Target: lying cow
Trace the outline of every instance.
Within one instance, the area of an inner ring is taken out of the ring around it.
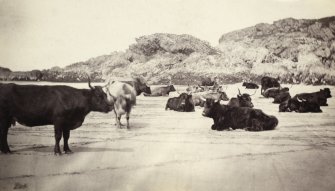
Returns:
[[[213,92],[211,93],[201,93],[193,94],[192,98],[193,100],[194,105],[197,106],[203,107],[206,99],[212,99],[217,100],[228,101],[229,99],[226,93],[224,92]]]
[[[278,124],[278,119],[274,116],[270,116],[265,114],[262,110],[245,107],[233,107],[226,105],[220,105],[219,101],[215,101],[211,99],[206,99],[206,101],[202,115],[206,117],[213,118],[214,122],[212,126],[212,130],[222,130],[231,128],[234,129],[245,129],[249,131],[254,131],[273,130]]]
[[[289,92],[287,91],[285,92],[281,92],[277,95],[274,97],[274,99],[273,103],[275,103],[279,104],[291,98],[291,96]]]
[[[133,106],[136,105],[136,95],[137,95],[136,91],[133,86],[130,85],[126,83],[115,81],[111,81],[113,82],[110,82],[105,86],[106,90],[105,90],[107,95],[108,101],[110,105],[113,105],[114,112],[116,117],[116,123],[118,128],[121,128],[121,116],[125,114],[126,114],[127,125],[127,129],[129,129],[130,128],[129,123],[130,113]]]
[[[318,92],[308,93],[304,93],[298,94],[293,97],[295,99],[305,100],[309,102],[310,103],[316,103],[320,105],[321,106],[328,106],[327,102],[327,98],[332,98],[331,93],[329,88],[323,88],[325,89],[320,89],[320,91]]]
[[[278,81],[278,77],[277,79],[275,78],[270,77],[266,76],[262,78],[261,81],[261,94],[266,90],[269,88],[276,87],[278,87],[279,89],[280,85]]]
[[[176,90],[173,85],[168,85],[170,86],[160,87],[152,88],[151,93],[152,94],[145,93],[142,95],[147,96],[153,96],[151,97],[160,96],[168,96],[170,92],[176,91]]]
[[[283,92],[288,92],[289,90],[289,88],[285,87],[284,88],[278,87],[272,87],[274,88],[269,88],[265,90],[262,94],[264,97],[269,98],[269,97],[274,98],[278,95]]]
[[[123,82],[128,84],[132,86],[133,86],[136,91],[136,94],[137,96],[141,94],[142,92],[147,94],[151,94],[151,90],[149,86],[148,87],[146,83],[145,83],[143,79],[136,77],[138,78],[134,78],[130,81],[123,81]]]
[[[169,98],[166,105],[165,110],[169,109],[182,112],[191,112],[195,111],[194,108],[193,100],[192,99],[192,95],[190,95],[186,93],[183,93],[178,96],[180,97]]]
[[[254,83],[244,82],[243,82],[242,86],[245,86],[247,90],[248,89],[257,89],[260,87],[258,85]]]
[[[27,85],[5,84],[0,84],[0,150],[4,153],[9,153],[10,151],[7,141],[7,136],[9,127],[16,122],[29,127],[47,125],[54,125],[54,130],[55,142],[54,153],[61,155],[59,143],[62,137],[64,138],[64,153],[72,153],[67,142],[70,136],[70,131],[81,126],[84,120],[86,115],[92,111],[104,112],[106,113],[110,110],[110,106],[107,100],[107,96],[103,91],[102,87],[98,86],[92,87],[89,81],[88,85],[89,85],[90,89],[78,89],[67,86],[47,86]]]
[[[293,111],[301,113],[312,112],[318,113],[322,111],[319,104],[315,102],[311,102],[294,98],[291,98],[283,102],[279,105],[279,112],[291,112]]]
[[[205,91],[203,87],[199,86],[200,85],[192,86],[188,85],[188,87],[186,89],[187,92],[192,93],[204,92]]]
[[[229,106],[236,107],[246,107],[253,108],[254,106],[252,102],[252,100],[249,94],[241,94],[237,95],[237,98],[231,98],[229,102],[228,103]]]

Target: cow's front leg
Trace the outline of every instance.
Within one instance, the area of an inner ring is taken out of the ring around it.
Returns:
[[[55,133],[55,141],[54,154],[57,155],[59,154],[60,155],[62,154],[60,148],[59,143],[62,137],[62,128],[56,125],[55,125],[54,129]]]
[[[11,153],[11,152],[8,145],[7,138],[9,126],[9,124],[0,124],[0,149],[2,153]]]
[[[69,147],[68,144],[68,140],[70,136],[70,130],[63,130],[63,135],[64,145],[63,149],[64,149],[65,154],[71,154],[72,152]]]

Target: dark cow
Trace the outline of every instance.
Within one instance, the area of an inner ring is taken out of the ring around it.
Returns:
[[[4,153],[9,153],[10,151],[7,140],[8,129],[15,121],[23,125],[31,127],[45,125],[54,125],[55,139],[55,145],[54,150],[55,154],[61,154],[59,143],[62,137],[64,138],[64,149],[65,153],[72,153],[68,145],[68,140],[70,136],[70,131],[81,126],[87,114],[92,111],[104,112],[106,113],[110,110],[110,106],[107,101],[107,96],[103,91],[102,87],[98,86],[92,87],[89,82],[90,89],[78,89],[67,86],[47,86],[27,85],[5,84],[0,84],[0,150]]]
[[[275,103],[279,104],[291,98],[291,96],[289,92],[287,91],[285,92],[281,92],[277,95],[274,97],[274,99],[273,103]]]
[[[245,86],[247,90],[248,89],[257,89],[260,87],[258,85],[254,83],[244,82],[243,82],[242,86]]]
[[[293,99],[296,99],[305,100],[310,103],[316,103],[320,105],[321,106],[328,106],[327,102],[327,98],[332,98],[331,93],[329,88],[323,88],[325,89],[320,89],[320,91],[318,92],[308,93],[304,93],[298,94],[293,97]]]
[[[279,80],[271,77],[266,76],[262,78],[261,81],[261,95],[263,92],[264,91],[269,88],[276,87],[280,87],[280,85],[278,81]]]
[[[278,87],[272,87],[274,88],[269,88],[267,89],[263,92],[262,93],[263,96],[267,98],[272,97],[270,98],[275,98],[277,96],[281,93],[284,92],[288,92],[289,90],[289,88],[285,87],[284,88]]]
[[[137,96],[141,94],[143,92],[147,94],[151,94],[151,90],[149,86],[147,86],[147,84],[140,78],[133,78],[133,80],[129,81],[123,81],[123,82],[128,84],[132,86],[133,86],[136,91]]]
[[[212,81],[211,78],[207,77],[205,78],[203,78],[201,82],[201,86],[213,86],[215,83],[215,81]]]
[[[314,102],[309,102],[305,100],[295,99],[296,98],[291,98],[283,102],[279,105],[279,112],[291,112],[293,111],[301,113],[309,112],[313,112],[317,113],[322,112],[318,103]]]
[[[160,87],[152,88],[151,93],[151,94],[144,93],[143,95],[146,96],[153,96],[151,97],[160,96],[168,96],[170,92],[176,91],[176,90],[173,85],[168,85],[170,86]]]
[[[217,100],[228,101],[229,99],[226,93],[224,92],[214,92],[210,93],[201,93],[193,94],[193,97],[192,97],[194,105],[203,107],[206,99],[212,99]]]
[[[245,107],[233,107],[226,105],[220,105],[219,101],[215,101],[211,99],[206,99],[206,101],[202,115],[206,117],[213,118],[214,122],[212,126],[212,130],[222,130],[231,128],[234,129],[245,129],[249,131],[255,131],[272,130],[276,127],[278,123],[278,119],[274,116],[270,116],[265,114],[262,110]]]
[[[192,95],[190,95],[186,93],[183,93],[178,96],[180,97],[169,98],[167,102],[165,110],[169,109],[182,112],[191,112],[195,111],[194,108],[193,100],[192,99]]]

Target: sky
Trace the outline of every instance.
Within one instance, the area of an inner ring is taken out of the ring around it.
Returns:
[[[0,66],[9,68],[13,71],[26,71],[36,69],[46,69],[56,66],[62,67],[76,62],[85,61],[90,58],[102,55],[109,54],[114,51],[124,51],[140,36],[159,33],[188,34],[209,42],[212,46],[217,46],[220,36],[225,33],[262,23],[271,23],[277,20],[290,17],[300,19],[312,19],[330,16],[335,16],[335,0],[79,0],[0,0]]]

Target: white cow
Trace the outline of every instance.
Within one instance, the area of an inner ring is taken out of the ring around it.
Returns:
[[[127,124],[127,129],[129,129],[129,117],[131,110],[131,109],[136,103],[136,90],[130,85],[126,83],[115,81],[111,81],[113,82],[109,82],[103,87],[105,87],[105,91],[107,95],[107,98],[110,104],[114,104],[114,112],[116,117],[116,121],[118,128],[121,128],[121,122],[120,122],[122,114],[126,114]]]

